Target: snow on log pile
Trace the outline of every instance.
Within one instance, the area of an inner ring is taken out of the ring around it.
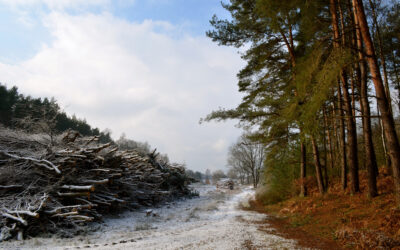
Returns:
[[[45,143],[28,135],[18,134],[9,130],[0,129],[0,241],[12,238],[22,238],[27,235],[34,236],[40,232],[61,233],[66,237],[91,221],[101,220],[103,214],[124,209],[137,208],[143,206],[151,206],[167,199],[191,194],[184,168],[180,165],[163,163],[158,161],[155,152],[147,155],[140,155],[134,151],[120,151],[115,144],[97,144],[98,137],[86,138],[81,138],[74,132],[69,132],[53,146],[49,146]]]

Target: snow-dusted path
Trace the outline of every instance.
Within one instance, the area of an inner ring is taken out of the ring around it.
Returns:
[[[153,209],[152,216],[146,216],[145,211],[137,212],[129,212],[118,218],[107,219],[98,231],[69,239],[45,238],[37,238],[20,242],[6,243],[0,248],[11,249],[86,249],[90,248],[99,249],[286,249],[295,249],[295,242],[267,233],[258,230],[254,221],[262,221],[265,215],[253,212],[249,212],[238,209],[238,204],[247,200],[254,192],[250,189],[245,189],[233,195],[227,191],[219,191],[211,186],[199,187],[201,197],[173,203],[164,207]]]

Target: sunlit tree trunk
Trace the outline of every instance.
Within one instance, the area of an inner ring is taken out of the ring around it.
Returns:
[[[323,180],[321,168],[319,153],[318,146],[317,146],[315,138],[312,136],[311,138],[313,153],[315,168],[318,187],[320,194],[323,194],[325,189],[323,184]]]
[[[365,60],[363,52],[363,47],[361,34],[360,30],[358,26],[358,20],[355,18],[356,39],[357,43],[359,63],[357,63],[357,73],[360,89],[360,102],[362,114],[363,133],[365,156],[365,163],[368,174],[368,193],[370,197],[374,197],[378,195],[376,179],[377,173],[378,173],[377,169],[376,157],[373,143],[372,138],[372,134],[370,112],[370,108],[368,98],[367,73],[367,69]]]
[[[385,92],[387,97],[389,106],[390,108],[390,112],[393,113],[391,99],[390,90],[386,65],[386,61],[383,52],[383,43],[379,25],[377,21],[376,6],[376,4],[371,0],[369,0],[370,5],[372,12],[372,18],[376,31],[376,35],[379,48],[379,57],[381,61],[381,65],[382,67],[384,84],[385,88]]]
[[[351,193],[359,192],[359,187],[358,164],[357,143],[357,139],[356,126],[353,117],[351,101],[350,95],[348,91],[348,78],[346,73],[344,69],[341,71],[340,78],[342,86],[344,103],[343,107],[344,107],[346,115],[346,123],[348,143],[348,155],[350,175],[351,185],[350,184]],[[339,49],[340,45],[339,41],[340,37],[338,23],[337,13],[336,8],[336,4],[335,0],[330,0],[330,10],[332,18],[332,22],[334,43],[334,48]]]
[[[370,34],[369,28],[365,14],[362,0],[353,0],[353,7],[356,12],[357,19],[360,26],[360,28],[365,47],[366,55],[366,59],[368,63],[373,83],[374,83],[377,100],[381,114],[384,132],[387,143],[387,147],[392,163],[393,174],[395,186],[395,194],[399,207],[400,205],[400,147],[396,131],[393,117],[390,108],[388,100],[385,93],[385,89],[380,72],[374,47]]]

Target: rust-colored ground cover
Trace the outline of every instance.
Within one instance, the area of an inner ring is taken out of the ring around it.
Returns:
[[[360,172],[361,193],[354,195],[341,191],[339,180],[332,180],[328,193],[322,196],[318,192],[313,180],[309,180],[309,197],[303,198],[296,197],[274,205],[262,205],[260,201],[252,201],[252,209],[272,215],[270,219],[265,222],[276,228],[278,233],[287,237],[297,239],[302,246],[324,249],[338,249],[342,248],[355,249],[400,249],[400,210],[396,208],[393,193],[393,179],[383,170],[378,179],[379,197],[369,198],[367,194],[367,181],[365,172]]]

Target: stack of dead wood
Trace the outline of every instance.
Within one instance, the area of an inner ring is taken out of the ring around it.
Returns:
[[[117,146],[110,143],[106,144],[97,143],[98,137],[86,138],[80,138],[75,132],[69,132],[54,146],[50,146],[34,138],[0,131],[0,241],[12,238],[22,238],[27,235],[32,236],[40,232],[56,233],[63,228],[75,228],[84,225],[88,222],[101,219],[104,214],[129,208],[137,208],[143,206],[150,206],[174,197],[185,196],[191,194],[184,168],[177,164],[170,164],[159,161],[155,152],[145,155],[141,155],[134,151],[120,151]]]

